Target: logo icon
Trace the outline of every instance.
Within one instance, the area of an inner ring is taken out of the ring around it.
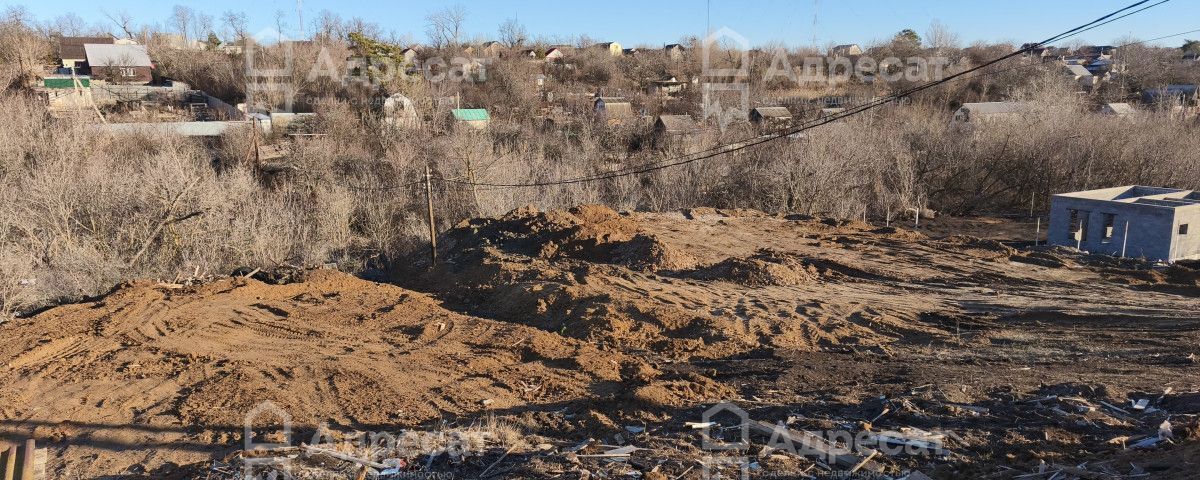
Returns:
[[[702,46],[702,110],[703,118],[715,117],[720,130],[724,131],[731,123],[748,118],[749,110],[750,44],[745,37],[725,26],[705,37]],[[727,102],[722,103],[722,98],[726,98]]]
[[[704,456],[703,462],[702,478],[706,480],[721,480],[733,478],[748,480],[750,473],[750,460],[746,453],[750,445],[750,420],[748,412],[731,403],[724,402],[717,404],[703,412],[701,422],[704,426],[701,432],[703,450],[715,453]],[[731,441],[726,441],[723,434],[715,434],[715,429],[719,429],[723,432],[728,429],[737,429],[737,436]],[[730,427],[722,428],[718,420],[737,423]],[[729,470],[736,470],[736,476],[732,477],[724,475]]]

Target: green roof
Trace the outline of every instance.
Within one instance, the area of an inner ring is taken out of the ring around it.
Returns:
[[[454,118],[460,121],[490,121],[490,115],[486,109],[454,109],[452,112]]]
[[[49,88],[75,88],[75,83],[73,78],[58,78],[53,77],[44,79],[44,87]],[[90,78],[79,78],[82,87],[86,88],[90,86]]]

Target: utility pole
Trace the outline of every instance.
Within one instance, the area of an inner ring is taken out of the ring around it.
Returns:
[[[432,269],[437,259],[436,230],[432,197],[432,176],[430,167],[427,165],[425,169],[425,176],[427,203],[428,222],[429,228],[431,261],[430,268]]]

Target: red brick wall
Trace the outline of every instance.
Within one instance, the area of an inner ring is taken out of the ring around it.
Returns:
[[[152,71],[151,67],[91,67],[91,77],[114,83],[143,84],[149,83],[152,79]]]

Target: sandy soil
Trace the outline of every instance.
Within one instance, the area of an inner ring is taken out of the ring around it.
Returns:
[[[431,269],[419,254],[388,286],[329,271],[313,271],[304,282],[272,286],[245,279],[227,279],[179,290],[141,281],[121,286],[99,301],[61,307],[0,327],[2,440],[34,436],[52,445],[56,478],[88,478],[132,472],[150,478],[200,478],[208,464],[239,448],[241,419],[258,401],[271,400],[287,410],[302,429],[327,422],[342,430],[413,428],[497,416],[548,443],[568,445],[587,439],[647,448],[605,474],[620,475],[619,468],[697,479],[698,435],[684,426],[717,401],[732,400],[759,420],[812,430],[882,430],[912,427],[952,433],[947,456],[904,455],[878,459],[881,471],[897,476],[915,468],[935,478],[1010,478],[1049,465],[1090,465],[1091,475],[1151,474],[1135,478],[1189,478],[1196,469],[1200,379],[1197,271],[1188,267],[1156,268],[1142,263],[1006,242],[1033,238],[1026,223],[1001,219],[934,219],[918,230],[748,211],[690,210],[682,213],[621,213],[589,205],[568,211],[517,210],[502,218],[466,221],[441,237],[440,263]],[[508,452],[490,472],[509,478],[583,478],[579,459],[534,449]],[[1173,441],[1145,450],[1124,450],[1111,439],[1153,435],[1164,419],[1175,427]],[[814,470],[810,459],[758,451],[763,473]],[[431,464],[431,468],[477,475],[500,454],[477,464]],[[1151,410],[1130,411],[1130,400],[1152,399]]]

